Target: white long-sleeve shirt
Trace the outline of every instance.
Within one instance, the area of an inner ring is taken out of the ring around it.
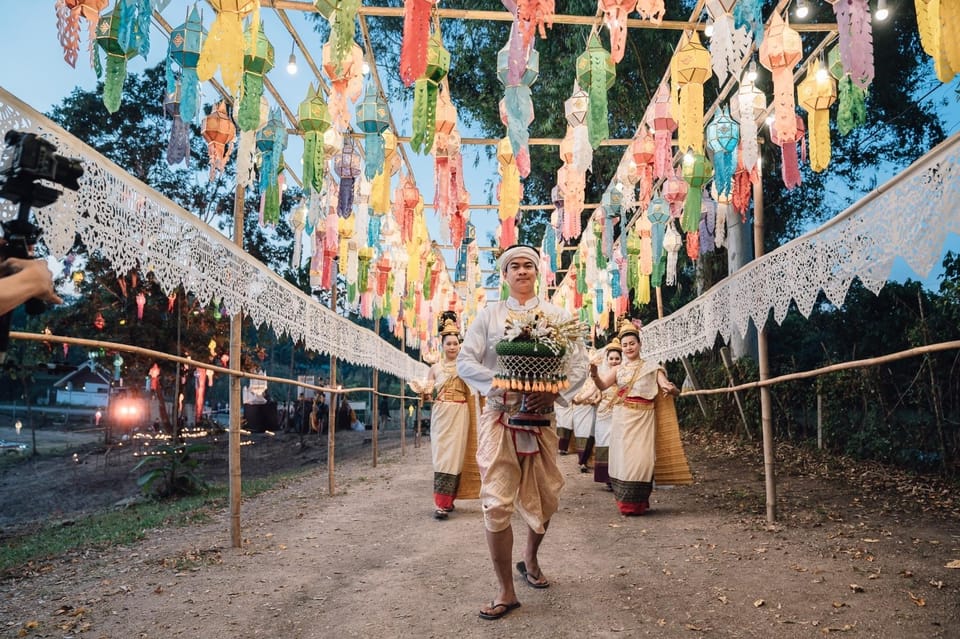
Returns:
[[[536,296],[524,304],[511,297],[504,301],[486,305],[479,313],[468,329],[457,360],[457,372],[461,379],[479,393],[489,398],[500,397],[506,392],[502,389],[491,388],[496,370],[496,345],[503,337],[509,311],[520,312],[538,309],[555,321],[566,321],[572,317],[568,311],[551,303],[540,301]],[[568,405],[587,377],[588,361],[583,340],[579,339],[568,348],[564,365],[569,387],[562,391],[556,403],[562,406]]]

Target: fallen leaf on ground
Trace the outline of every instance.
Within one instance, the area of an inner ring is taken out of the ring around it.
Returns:
[[[754,607],[758,608],[764,606],[766,601],[762,599],[758,599],[753,602]]]
[[[947,568],[956,569],[960,569],[960,559],[956,559],[958,560],[953,560],[944,565]]]
[[[925,601],[922,597],[914,595],[914,594],[908,591],[908,594],[915,605],[919,607],[925,607]]]
[[[854,592],[856,593],[860,593],[864,592],[864,588],[861,586],[857,584],[849,584],[850,589]]]

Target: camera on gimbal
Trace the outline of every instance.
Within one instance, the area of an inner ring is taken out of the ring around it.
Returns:
[[[78,179],[84,173],[80,160],[60,156],[52,143],[33,134],[11,130],[6,133],[4,140],[6,145],[0,152],[0,197],[19,205],[18,215],[13,219],[2,222],[4,244],[0,246],[0,259],[13,258],[29,259],[43,230],[30,222],[29,215],[31,207],[43,207],[56,201],[62,192],[54,188],[40,184],[37,180],[46,180],[75,191],[79,189]],[[0,317],[0,362],[7,349],[9,337],[10,312]],[[46,308],[42,300],[32,299],[25,304],[28,314],[39,314]],[[0,278],[12,274],[3,269]]]

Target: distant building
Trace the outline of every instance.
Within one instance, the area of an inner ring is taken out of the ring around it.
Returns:
[[[109,390],[111,385],[111,375],[107,370],[91,361],[87,361],[75,370],[54,383],[53,387],[56,393],[55,404],[64,405],[101,407],[106,407],[108,403]]]

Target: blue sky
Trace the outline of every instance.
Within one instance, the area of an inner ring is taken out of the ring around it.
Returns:
[[[77,86],[90,90],[96,86],[96,78],[87,58],[85,24],[76,70],[64,62],[57,38],[56,19],[53,3],[28,2],[20,0],[2,0],[5,10],[3,24],[0,28],[0,59],[7,61],[0,76],[0,85],[41,112],[47,111]],[[265,32],[275,46],[277,68],[268,76],[292,109],[303,99],[310,78],[309,71],[301,58],[299,72],[292,77],[284,70],[292,41],[272,10],[261,11]],[[490,176],[496,176],[496,166],[487,159],[484,147],[464,146],[464,164],[468,174],[467,186],[473,203],[489,202]],[[960,113],[953,87],[943,87],[932,97],[944,102],[944,119],[950,135],[960,129]],[[414,173],[427,201],[432,201],[433,157],[408,154],[413,162]],[[129,72],[134,73],[160,62],[166,54],[166,38],[155,26],[151,33],[152,45],[149,63],[138,57],[128,63]],[[496,210],[473,210],[472,215],[481,245],[487,245],[487,235],[496,227]],[[290,11],[286,14],[315,51],[319,51],[321,43],[300,11]],[[930,288],[938,288],[937,271],[922,279],[899,260],[893,275],[894,279],[919,278]],[[170,25],[178,26],[183,20],[179,12],[189,4],[176,0],[163,13]],[[288,165],[299,168],[302,145],[299,138],[291,136],[287,156]],[[410,134],[408,110],[394,104],[393,115],[402,133]],[[952,236],[947,239],[946,248],[960,252],[960,238]],[[204,102],[211,102],[217,96],[212,88],[206,86],[203,96]],[[453,266],[456,261],[452,251],[445,251],[448,266]],[[433,219],[429,225],[434,238],[439,235],[437,222]],[[890,175],[879,172],[878,183],[884,182]],[[381,69],[381,73],[396,71]],[[473,135],[468,131],[461,131],[465,135]]]

